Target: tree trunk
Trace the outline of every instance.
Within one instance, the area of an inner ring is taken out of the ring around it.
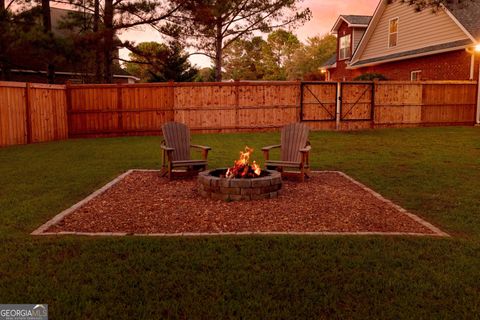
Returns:
[[[51,21],[50,4],[50,0],[42,0],[42,14],[43,26],[43,30],[49,40],[53,40],[52,37],[52,26]],[[55,68],[54,64],[50,61],[47,64],[47,77],[48,83],[53,84],[55,81]]]
[[[0,38],[0,66],[1,70],[0,75],[0,79],[6,81],[10,81],[10,67],[8,59],[7,48],[9,42],[7,38],[4,38],[4,35],[9,33],[9,23],[5,6],[5,0],[0,0],[0,33],[1,31]]]
[[[104,35],[104,83],[113,83],[112,66],[113,62],[112,60],[113,44],[113,40],[115,33],[113,29],[113,0],[105,0],[104,17],[104,28],[105,26]]]
[[[94,34],[95,48],[95,83],[102,83],[102,49],[100,39],[99,31],[100,19],[100,0],[95,0],[94,3],[93,29]]]
[[[223,44],[222,27],[221,20],[218,20],[217,24],[216,25],[216,36],[215,57],[215,81],[220,82],[222,81],[222,76],[223,48]]]

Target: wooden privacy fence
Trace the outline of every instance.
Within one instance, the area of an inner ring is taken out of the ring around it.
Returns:
[[[304,121],[314,130],[345,130],[384,127],[394,127],[436,125],[456,125],[473,124],[475,120],[477,83],[469,81],[445,81],[409,82],[388,81],[384,82],[240,82],[218,83],[178,83],[115,85],[73,85],[61,86],[0,82],[0,146],[63,139],[74,137],[161,134],[161,124],[169,121],[178,121],[186,124],[195,132],[232,132],[273,130],[291,122]]]
[[[28,84],[24,83],[5,82],[0,82],[0,146],[22,144],[64,139],[68,139],[67,118],[67,108],[65,92],[65,86],[61,85]]]
[[[130,134],[155,134],[160,132],[161,125],[167,121],[178,121],[186,124],[195,132],[223,132],[241,130],[263,130],[277,128],[286,123],[298,120],[299,96],[299,84],[296,82],[236,83],[180,83],[129,85],[76,85],[68,86],[67,92],[69,104],[69,130],[71,136]]]

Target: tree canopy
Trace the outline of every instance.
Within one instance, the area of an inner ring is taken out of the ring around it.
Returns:
[[[170,81],[183,82],[194,81],[198,71],[196,68],[192,67],[188,59],[188,54],[185,53],[180,43],[172,40],[168,45],[156,42],[144,42],[130,48],[132,52],[129,54],[130,61],[125,64],[127,72],[140,78],[142,82],[161,82]]]
[[[257,32],[269,32],[277,28],[301,24],[310,19],[311,13],[309,9],[299,9],[298,4],[303,0],[174,0],[182,4],[179,8],[180,14],[176,14],[170,21],[176,26],[175,33],[183,36],[184,42],[190,47],[195,48],[198,52],[207,56],[214,60],[216,80],[221,82],[224,52],[233,43]],[[162,29],[168,32],[171,28]]]
[[[235,42],[225,51],[224,64],[225,71],[224,76],[227,79],[242,80],[293,80],[311,78],[312,76],[316,79],[322,77],[319,73],[320,66],[334,54],[336,50],[336,37],[331,35],[323,36],[318,36],[307,39],[305,45],[292,33],[283,29],[279,29],[269,34],[266,40],[261,37],[254,37],[250,39],[242,39]]]

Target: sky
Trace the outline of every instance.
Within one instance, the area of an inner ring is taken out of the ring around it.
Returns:
[[[304,0],[300,6],[307,7],[312,11],[312,19],[301,27],[294,31],[301,41],[305,40],[309,37],[326,34],[330,31],[339,15],[343,14],[348,15],[373,15],[375,8],[380,0]],[[158,32],[152,29],[140,27],[135,30],[131,30],[120,34],[120,39],[133,41],[137,43],[147,41],[162,41]],[[209,67],[211,64],[210,59],[202,56],[192,56],[190,61],[200,67]],[[120,51],[121,58],[128,59],[128,51],[124,49]]]

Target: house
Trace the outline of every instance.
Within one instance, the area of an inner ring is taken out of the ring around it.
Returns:
[[[480,1],[465,1],[441,5],[436,11],[429,8],[419,11],[405,1],[395,0],[381,0],[372,18],[357,16],[340,16],[332,30],[338,37],[337,54],[326,62],[322,68],[326,72],[328,80],[343,81],[352,80],[363,74],[374,73],[383,75],[389,80],[474,80],[478,78],[480,59],[480,52],[476,52],[480,43]]]
[[[33,56],[27,49],[20,55],[10,57],[12,64],[11,74],[9,80],[13,81],[42,83],[47,82],[46,67],[49,57],[43,57]],[[94,77],[94,61],[91,59],[86,62],[85,60],[79,61],[59,61],[55,62],[55,83],[63,84],[67,82],[78,83],[88,83],[93,81]],[[80,31],[73,29],[64,27],[65,22],[71,14],[77,14],[85,15],[86,24],[88,24],[90,14],[76,11],[51,7],[52,32],[56,37],[63,38],[76,35]],[[116,83],[134,83],[141,80],[131,75],[121,68],[118,62],[114,62],[113,69],[113,81]],[[118,58],[118,49],[113,55]],[[87,25],[82,28],[90,28]]]

